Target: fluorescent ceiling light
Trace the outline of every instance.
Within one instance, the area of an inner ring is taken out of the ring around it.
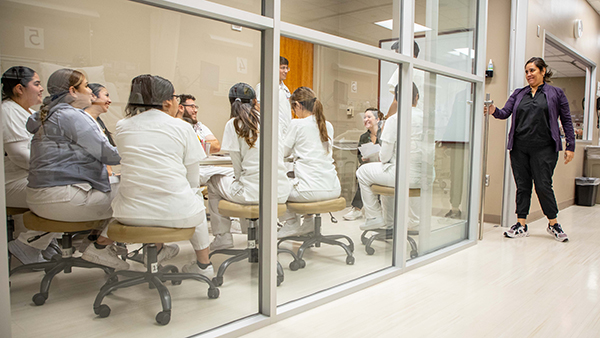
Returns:
[[[474,58],[475,54],[475,52],[473,49],[465,48],[458,48],[451,51],[447,53],[458,56],[462,55],[467,56],[471,58]]]
[[[373,23],[381,27],[391,30],[393,30],[393,21],[394,20],[390,19],[389,20],[385,20]],[[414,26],[414,33],[429,31],[432,29],[415,23]]]

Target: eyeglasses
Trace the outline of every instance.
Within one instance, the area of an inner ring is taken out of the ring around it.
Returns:
[[[191,107],[196,109],[200,108],[196,105],[194,104],[181,104],[182,106],[187,107]]]

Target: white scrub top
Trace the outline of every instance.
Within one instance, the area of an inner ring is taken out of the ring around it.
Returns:
[[[204,211],[205,205],[196,198],[198,187],[191,187],[186,177],[187,173],[186,166],[196,164],[206,156],[198,138],[188,123],[180,119],[174,118],[159,110],[153,109],[134,116],[123,119],[117,123],[115,140],[121,159],[121,182],[116,196],[112,203],[115,218],[121,218],[178,220],[187,219]]]
[[[197,135],[204,141],[206,141],[206,138],[211,135],[213,135],[212,131],[205,125],[203,124],[199,121],[198,123],[193,126],[193,128]]]
[[[302,119],[293,119],[288,130],[287,136],[284,141],[284,154],[287,155],[291,153],[295,156],[294,165],[295,178],[292,182],[298,191],[332,191],[340,188],[340,184],[334,164],[332,156],[332,142],[334,135],[334,129],[330,122],[326,122],[327,133],[330,140],[327,142],[321,142],[320,136],[315,116],[313,115]]]
[[[235,130],[234,123],[235,119],[233,118],[226,123],[222,140],[221,148],[223,151],[240,153],[241,157],[241,163],[233,163],[235,179],[231,188],[234,194],[242,194],[245,200],[249,204],[257,204],[259,200],[260,166],[260,136],[251,149],[244,139],[238,136]],[[280,150],[278,158],[278,203],[285,203],[289,195],[291,189],[291,185],[287,177],[282,154]],[[232,161],[236,161],[236,157],[232,155]]]
[[[15,102],[9,99],[2,102],[2,114],[3,136],[3,143],[5,144],[23,141],[29,141],[28,148],[30,145],[30,141],[33,135],[28,132],[26,128],[26,124],[28,117],[33,113],[32,109],[28,111]],[[12,162],[8,156],[4,156],[5,178],[5,183],[11,183],[27,177],[29,171]]]

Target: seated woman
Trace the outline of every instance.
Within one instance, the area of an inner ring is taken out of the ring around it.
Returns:
[[[360,148],[361,145],[369,143],[381,145],[381,128],[379,125],[380,119],[384,115],[376,108],[369,108],[365,111],[363,121],[367,131],[360,136],[358,144],[359,149],[357,153],[359,164],[359,166],[364,164],[370,162],[370,158],[366,158],[361,155]],[[357,189],[352,202],[352,207],[350,211],[342,217],[348,221],[352,221],[362,217],[362,209],[363,205],[360,191],[360,187],[357,182]],[[376,156],[377,154],[372,155]]]
[[[112,134],[106,127],[103,121],[99,116],[108,112],[109,107],[112,102],[109,95],[108,91],[102,84],[96,83],[89,83],[88,85],[92,92],[92,104],[84,110],[89,114],[97,123],[100,129],[107,139],[111,145],[116,146],[113,139]],[[113,172],[108,166],[109,174]]]
[[[386,120],[381,136],[382,144],[380,155],[381,162],[363,164],[358,170],[356,174],[360,186],[365,213],[365,223],[360,226],[360,230],[370,230],[393,226],[393,216],[394,196],[381,196],[381,206],[376,195],[371,191],[371,185],[375,184],[391,187],[395,187],[397,134],[398,114],[394,114]],[[419,96],[417,87],[413,83],[413,92],[411,124],[410,178],[410,188],[419,188],[421,183],[421,164],[423,152],[423,111],[417,107]],[[410,197],[409,202],[409,229],[415,229],[419,224],[419,197]]]
[[[45,98],[41,110],[30,116],[27,122],[27,130],[34,135],[31,142],[31,158],[27,190],[27,204],[34,213],[44,218],[61,221],[86,221],[110,219],[112,215],[111,203],[117,186],[111,186],[106,166],[119,164],[120,158],[116,148],[107,141],[95,122],[83,109],[91,105],[91,91],[85,77],[81,72],[70,69],[59,69],[50,76],[47,87],[50,95]],[[107,237],[105,228],[98,240],[87,248],[83,254],[82,259],[117,269],[127,269],[129,264],[117,257],[117,249]]]
[[[244,83],[238,83],[229,90],[229,98],[231,105],[231,112],[230,119],[225,126],[221,147],[223,151],[229,152],[233,163],[234,177],[220,175],[212,176],[208,183],[209,209],[213,234],[215,238],[211,246],[211,251],[233,247],[233,240],[230,230],[232,221],[219,213],[218,207],[219,201],[223,199],[240,204],[259,204],[260,161],[260,143],[259,126],[260,118],[256,102],[256,94],[252,87]],[[291,187],[287,177],[282,154],[280,150],[278,158],[278,203],[286,203]]]
[[[30,156],[30,144],[32,135],[26,130],[26,121],[33,112],[30,107],[42,103],[42,96],[43,88],[38,74],[31,68],[20,66],[16,66],[8,69],[2,76],[2,113],[3,139],[5,155],[4,160],[6,206],[16,208],[28,208],[26,201],[26,190]],[[45,261],[55,254],[61,254],[53,235],[40,236],[45,232],[27,230],[20,233],[17,239],[8,243],[8,249],[22,264],[27,264]],[[15,216],[16,229],[23,229],[22,216]],[[27,240],[35,237],[39,238],[31,242]]]
[[[184,272],[203,274],[209,278],[213,278],[214,270],[209,258],[209,238],[203,197],[199,191],[199,161],[206,157],[199,141],[187,122],[175,117],[178,110],[178,96],[174,94],[174,87],[170,81],[159,76],[141,75],[132,80],[130,96],[126,108],[126,117],[117,123],[115,141],[121,155],[121,181],[119,190],[112,204],[115,219],[124,224],[135,226],[149,226],[179,228],[196,228],[190,241],[195,251],[196,260],[182,268]],[[176,245],[167,246],[157,242],[159,262],[172,258],[178,253],[179,249]]]
[[[294,178],[292,182],[292,190],[288,200],[295,202],[309,202],[327,200],[338,198],[341,192],[341,187],[334,164],[332,153],[332,142],[334,134],[333,126],[325,118],[322,105],[310,88],[304,87],[298,87],[290,97],[291,108],[298,118],[293,120],[289,127],[283,144],[285,157],[294,155]],[[304,221],[300,224],[300,215],[288,211],[285,216],[285,223],[278,233],[278,238],[305,234],[314,231],[314,220],[312,215],[305,215]]]

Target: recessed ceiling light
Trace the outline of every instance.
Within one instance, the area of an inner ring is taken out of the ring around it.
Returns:
[[[389,20],[385,20],[377,22],[373,23],[381,27],[391,30],[393,30],[393,21],[394,20],[390,19]],[[414,26],[414,33],[429,31],[432,29],[415,23]]]

